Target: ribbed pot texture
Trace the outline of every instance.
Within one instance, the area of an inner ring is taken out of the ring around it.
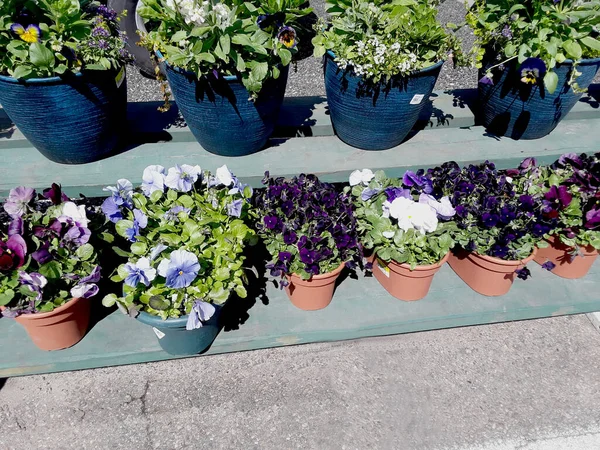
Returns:
[[[294,274],[287,276],[289,284],[286,288],[286,292],[292,304],[300,309],[309,311],[323,309],[331,303],[335,289],[335,285],[338,278],[345,266],[343,262],[338,268],[331,272],[314,276],[308,280],[304,280],[300,277]]]
[[[122,134],[127,125],[127,92],[125,79],[117,87],[117,71],[88,71],[76,75],[70,74],[60,77],[21,81],[10,77],[0,76],[0,103],[10,118],[27,139],[47,158],[57,163],[70,164],[84,164],[102,159],[118,148]]]
[[[579,254],[573,255],[574,249],[562,243],[553,236],[548,240],[551,246],[544,248],[538,248],[535,260],[540,265],[550,261],[555,265],[551,272],[563,278],[572,279],[582,278],[588,273],[598,256],[598,251],[591,246],[579,248]]]
[[[79,342],[85,335],[88,328],[90,316],[90,299],[74,298],[73,299],[50,312],[29,314],[22,314],[14,319],[24,327],[34,344],[42,350],[58,350],[70,347]]]
[[[443,61],[407,77],[395,77],[386,88],[366,82],[362,77],[356,76],[350,71],[341,70],[335,61],[333,53],[329,52],[325,58],[325,84],[330,115],[335,132],[342,141],[354,147],[366,150],[386,150],[402,143],[415,125],[422,110],[428,102],[442,67]]]
[[[239,80],[230,76],[216,80],[214,78],[198,80],[194,74],[182,71],[166,65],[165,69],[168,81],[178,107],[196,139],[205,150],[221,156],[241,156],[250,154],[263,149],[274,130],[285,93],[289,71],[288,67],[281,68],[280,77],[276,80],[271,79],[266,81],[256,101],[249,101],[250,94]]]
[[[164,351],[173,355],[192,355],[199,354],[207,350],[211,345],[220,331],[221,326],[219,321],[223,307],[222,305],[213,305],[216,309],[214,314],[209,321],[203,322],[203,326],[197,329],[186,331],[186,326],[188,318],[187,315],[174,319],[170,319],[164,320],[159,317],[148,314],[144,312],[140,312],[136,319],[141,322],[152,327],[158,339],[159,344]]]
[[[373,257],[373,275],[379,282],[391,295],[400,300],[407,301],[415,301],[424,298],[428,293],[434,276],[447,261],[450,255],[449,253],[436,264],[430,265],[418,266],[412,271],[409,264],[401,264],[391,261],[387,263]]]
[[[517,261],[508,261],[497,258],[459,250],[451,252],[448,263],[457,275],[471,288],[482,295],[489,296],[500,296],[508,293],[516,276],[516,270],[523,268],[526,264],[533,260],[536,254],[535,248],[534,251],[530,256],[523,260]]]
[[[521,81],[518,69],[519,65],[515,63],[509,63],[503,71],[494,76],[494,86],[479,83],[479,98],[483,122],[486,128],[495,135],[509,137],[513,139],[537,139],[545,136],[552,132],[560,122],[580,99],[582,95],[574,92],[568,84],[573,66],[570,62],[566,62],[556,66],[555,71],[559,78],[557,89],[551,95],[543,86],[525,84]],[[581,61],[577,68],[582,74],[577,78],[577,82],[581,88],[586,88],[591,84],[600,66],[600,58]]]

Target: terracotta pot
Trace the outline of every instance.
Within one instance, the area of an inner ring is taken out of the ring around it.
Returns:
[[[589,271],[594,262],[598,256],[598,251],[591,246],[579,248],[579,255],[572,256],[574,249],[564,244],[553,236],[548,239],[550,246],[546,248],[538,248],[535,260],[540,265],[550,261],[555,264],[555,268],[551,272],[561,277],[569,279],[576,279],[585,276]]]
[[[70,347],[79,342],[85,335],[88,327],[90,316],[90,299],[74,298],[61,306],[50,312],[45,313],[23,314],[14,319],[23,326],[36,346],[43,350],[58,350]]]
[[[428,293],[434,276],[449,258],[449,253],[436,264],[418,266],[412,271],[409,264],[402,264],[392,261],[388,263],[371,257],[373,264],[373,275],[386,290],[393,296],[398,299],[405,301],[415,301],[424,298]]]
[[[344,267],[346,263],[342,263],[338,268],[331,272],[313,276],[308,280],[304,280],[294,274],[287,276],[289,284],[285,289],[293,305],[301,309],[309,311],[323,309],[331,303],[335,288],[336,281]]]
[[[470,252],[462,251],[456,251],[451,254],[448,260],[448,264],[461,279],[474,290],[479,293],[486,296],[500,296],[508,293],[516,276],[515,270],[522,268],[534,258],[536,254],[536,248],[533,253],[525,259],[517,261],[508,261],[497,258]]]

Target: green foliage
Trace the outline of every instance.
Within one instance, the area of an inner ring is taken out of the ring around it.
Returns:
[[[144,4],[139,11],[140,16],[145,20],[149,33],[143,36],[143,44],[152,52],[160,52],[166,62],[172,66],[194,73],[199,79],[216,71],[219,75],[233,75],[238,77],[250,93],[252,98],[256,98],[266,80],[279,78],[281,67],[289,65],[293,54],[297,51],[295,43],[290,48],[281,41],[279,34],[283,27],[293,24],[296,18],[307,14],[312,10],[299,7],[305,2],[301,0],[281,0],[255,1],[229,0],[225,1],[179,0],[144,0]],[[280,14],[283,19],[281,23],[260,27],[258,21],[260,16]]]
[[[568,59],[574,60],[575,65],[583,59],[600,57],[599,27],[600,23],[600,0],[581,1],[575,0],[563,0],[556,2],[550,0],[523,2],[511,0],[477,0],[468,13],[465,22],[473,29],[476,39],[472,52],[477,67],[482,68],[511,59],[516,59],[520,63],[530,57],[540,58],[547,66],[548,72],[544,80],[546,88],[551,94],[556,89],[558,80],[553,70],[556,66]],[[580,73],[574,69],[569,83],[578,92],[576,79]]]
[[[405,75],[433,65],[439,61],[454,58],[455,62],[462,64],[463,60],[459,42],[455,36],[446,32],[437,19],[437,2],[422,0],[376,0],[369,2],[362,0],[328,0],[328,11],[332,17],[329,24],[321,23],[317,25],[317,35],[313,40],[315,57],[321,57],[328,51],[334,52],[336,61],[342,69],[351,68],[356,75],[363,76],[377,82],[381,80],[385,81],[397,75]]]

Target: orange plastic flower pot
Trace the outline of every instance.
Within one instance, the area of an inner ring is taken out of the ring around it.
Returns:
[[[598,251],[591,246],[585,247],[580,247],[578,255],[573,256],[574,249],[564,244],[553,236],[548,239],[550,246],[546,248],[539,248],[534,261],[541,265],[549,261],[555,265],[551,272],[561,277],[568,279],[575,279],[583,277],[588,273],[598,256]]]
[[[508,293],[516,276],[516,270],[523,268],[526,264],[533,260],[536,254],[535,248],[533,252],[527,259],[516,261],[508,261],[497,258],[470,252],[462,251],[451,252],[448,263],[457,275],[471,288],[482,295],[489,296],[500,296]]]
[[[449,253],[436,264],[419,266],[411,270],[409,264],[400,264],[393,261],[385,262],[374,258],[374,263],[373,272],[374,276],[385,289],[393,296],[398,299],[405,301],[415,301],[424,298],[428,293],[434,276],[447,261],[449,257]]]
[[[58,350],[70,347],[79,342],[85,336],[89,324],[90,314],[90,299],[74,298],[72,300],[50,312],[45,313],[23,314],[14,319],[23,326],[36,346],[43,350]]]
[[[309,311],[322,309],[326,307],[331,303],[333,296],[337,279],[344,268],[345,263],[342,263],[338,268],[331,272],[313,276],[308,280],[304,280],[296,274],[292,274],[287,276],[289,284],[286,288],[287,294],[292,304],[300,309]]]

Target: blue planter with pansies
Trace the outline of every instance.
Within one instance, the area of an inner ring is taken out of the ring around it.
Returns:
[[[125,76],[124,72],[117,78],[117,71],[87,71],[79,74],[66,74],[60,77],[20,80],[10,77],[0,75],[0,103],[9,117],[28,140],[46,157],[55,162],[66,164],[81,164],[95,161],[107,156],[118,147],[123,130],[126,125],[127,95]]]
[[[403,142],[417,122],[421,111],[428,102],[442,67],[443,61],[417,72],[407,77],[396,77],[387,85],[370,83],[362,77],[354,75],[351,70],[342,70],[334,60],[335,56],[330,50],[325,57],[325,84],[330,115],[336,133],[340,139],[351,146],[366,150],[384,150],[397,146]]]
[[[188,319],[188,315],[173,319],[164,320],[157,316],[141,311],[136,319],[145,324],[151,326],[158,339],[159,344],[164,351],[173,355],[194,355],[202,353],[209,348],[221,329],[220,320],[223,306],[213,305],[215,309],[213,316],[207,321],[202,323],[202,327],[192,330],[187,330],[186,326]]]
[[[284,97],[289,71],[289,67],[282,67],[279,78],[267,80],[255,101],[249,100],[250,94],[239,79],[234,76],[215,77],[211,74],[199,80],[195,74],[165,64],[164,67],[171,90],[178,107],[189,128],[202,147],[209,152],[223,156],[242,156],[256,152],[264,148],[275,127]]]
[[[499,136],[505,136],[515,139],[537,139],[545,136],[552,132],[561,121],[581,98],[582,94],[574,92],[568,84],[573,70],[572,61],[568,60],[554,69],[558,77],[557,89],[551,94],[544,88],[543,83],[536,85],[522,83],[518,63],[508,63],[503,71],[492,70],[494,85],[479,83],[479,91],[480,111],[484,126],[492,133]],[[600,58],[583,60],[577,65],[577,70],[582,73],[576,80],[579,86],[584,89],[590,85],[600,67]]]

